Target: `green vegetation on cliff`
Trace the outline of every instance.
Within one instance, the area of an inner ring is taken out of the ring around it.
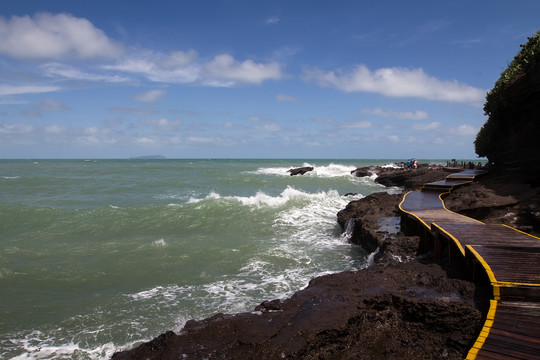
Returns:
[[[510,156],[519,156],[509,146],[519,144],[523,139],[519,140],[516,129],[521,125],[522,129],[537,129],[537,125],[530,125],[531,120],[538,123],[535,119],[537,114],[535,111],[524,113],[519,111],[524,103],[529,104],[533,99],[529,96],[538,91],[535,73],[540,69],[540,31],[528,39],[528,43],[521,45],[521,50],[516,56],[487,95],[484,107],[485,115],[490,116],[477,135],[475,142],[475,150],[478,156],[487,158],[493,163],[507,162]],[[526,137],[528,141],[531,134]],[[507,141],[510,137],[512,141]]]

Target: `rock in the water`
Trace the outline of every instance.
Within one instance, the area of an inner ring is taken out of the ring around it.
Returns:
[[[352,171],[351,170],[351,175],[355,176],[356,177],[363,177],[370,176],[376,172],[375,168],[373,167],[361,167],[363,168],[358,168]]]
[[[314,170],[314,167],[299,167],[301,168],[297,168],[288,170],[288,171],[290,174],[290,176],[299,175],[303,175],[307,172]]]

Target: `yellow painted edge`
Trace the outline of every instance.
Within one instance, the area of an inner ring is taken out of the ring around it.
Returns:
[[[497,281],[497,285],[501,287],[507,287],[526,286],[540,286],[540,283],[531,283],[513,282]]]
[[[431,228],[431,226],[430,226],[426,223],[419,217],[413,213],[410,212],[403,209],[401,205],[403,204],[407,195],[412,192],[417,192],[415,191],[409,191],[404,195],[402,200],[398,206],[399,209],[403,212],[412,216],[422,223],[429,231]]]
[[[540,240],[540,237],[535,236],[530,234],[517,229],[505,224],[499,224],[505,227],[509,228],[513,230],[529,236]]]
[[[460,242],[460,241],[448,232],[442,228],[442,227],[435,223],[432,223],[432,227],[436,227],[438,230],[442,232],[446,235],[451,238],[458,247],[463,256],[465,256],[465,251]]]
[[[489,265],[471,245],[467,245],[466,247],[471,251],[480,262],[484,268],[492,284],[496,284],[497,282],[496,278]],[[494,287],[494,291],[495,293],[495,289]]]
[[[497,306],[497,300],[490,300],[490,307],[484,324],[479,336],[466,356],[466,360],[473,360],[477,358],[478,353],[483,346],[486,340],[493,325],[495,315]]]

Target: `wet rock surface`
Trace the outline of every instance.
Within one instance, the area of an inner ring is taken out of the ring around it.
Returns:
[[[338,221],[349,241],[359,244],[369,251],[375,251],[376,264],[366,269],[327,275],[313,279],[306,288],[297,292],[288,299],[276,299],[262,303],[251,312],[235,314],[217,314],[205,320],[189,320],[180,333],[167,332],[155,339],[132,350],[114,354],[113,359],[401,359],[463,359],[482,326],[482,314],[485,310],[489,290],[469,281],[463,269],[440,264],[429,254],[418,253],[419,237],[406,236],[399,231],[399,219],[398,205],[403,196],[380,192],[352,202],[338,214]],[[416,169],[410,173],[437,181],[443,179],[449,172],[431,169]],[[410,176],[400,177],[391,181],[396,186],[417,186]],[[398,169],[394,172],[409,172]]]
[[[313,171],[314,169],[314,167],[302,167],[298,168],[292,169],[286,171],[290,173],[290,176],[300,175],[304,175],[307,172]]]
[[[367,270],[354,272],[344,272],[312,279],[308,287],[296,293],[290,299],[269,301],[261,304],[253,312],[230,315],[219,314],[201,321],[189,321],[179,335],[169,332],[129,352],[115,354],[114,359],[280,359],[371,359],[375,358],[394,359],[461,359],[481,323],[481,313],[474,305],[475,286],[467,281],[448,278],[446,272],[439,265],[412,261],[388,267],[378,265]]]

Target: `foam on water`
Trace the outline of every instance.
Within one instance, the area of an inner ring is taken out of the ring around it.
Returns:
[[[7,174],[21,174],[21,180],[5,179],[1,184],[10,188],[0,195],[1,224],[6,230],[0,242],[0,285],[12,289],[9,306],[1,318],[0,357],[26,359],[110,358],[113,352],[131,347],[138,342],[149,340],[169,329],[179,331],[187,320],[205,318],[217,312],[229,313],[250,311],[262,301],[287,297],[306,286],[313,277],[337,271],[353,270],[364,266],[367,254],[341,237],[336,214],[350,201],[384,189],[370,178],[355,178],[350,173],[356,166],[319,162],[317,166],[306,162],[301,166],[314,166],[315,170],[300,177],[290,177],[287,171],[295,161],[226,162],[183,161],[131,162],[106,161],[94,162],[44,161],[29,167],[24,163],[14,163],[18,167],[6,170]],[[35,293],[27,306],[18,301],[17,292]],[[353,196],[340,195],[348,192],[359,192]],[[24,315],[25,307],[35,315]]]
[[[311,167],[315,168],[311,171],[307,172],[302,176],[320,177],[323,178],[346,177],[351,177],[351,172],[357,167],[349,165],[343,165],[331,163],[328,165],[323,165],[319,166],[308,163],[304,163],[300,166],[278,167],[260,168],[255,171],[250,173],[256,174],[271,175],[283,176],[285,177],[290,176],[289,170],[299,167]]]
[[[24,353],[10,358],[13,360],[51,359],[72,359],[76,358],[85,359],[110,359],[114,353],[120,349],[111,342],[107,342],[95,347],[88,347],[81,343],[76,343],[67,338],[60,339],[54,336],[46,336],[42,331],[35,330],[20,339],[11,339],[12,344],[20,348],[24,349]],[[125,349],[133,347],[135,341],[125,345]]]
[[[157,240],[153,242],[152,243],[153,246],[160,247],[165,247],[167,244],[164,239],[160,239],[158,240]]]

